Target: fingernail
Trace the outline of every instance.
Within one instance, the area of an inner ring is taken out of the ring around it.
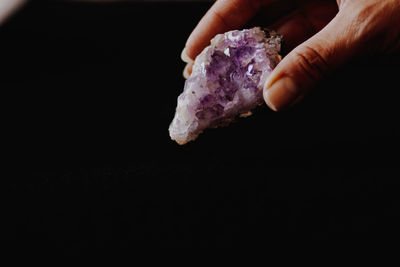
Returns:
[[[188,79],[190,77],[189,68],[189,64],[187,64],[184,69],[183,73],[183,77],[186,79]]]
[[[186,47],[182,50],[181,57],[182,61],[185,61],[183,62],[188,63],[193,62],[193,60],[188,56],[186,51]]]
[[[264,95],[264,99],[267,104],[272,110],[277,111],[290,106],[300,95],[300,90],[290,77],[283,77],[270,84],[267,83],[263,93]]]
[[[184,78],[187,79],[189,78],[192,72],[193,64],[195,63],[191,62],[189,63],[187,63],[184,69],[183,74]]]

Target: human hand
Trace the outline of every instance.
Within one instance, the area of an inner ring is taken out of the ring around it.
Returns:
[[[205,48],[216,34],[239,28],[249,21],[257,12],[265,11],[270,14],[278,12],[281,17],[269,27],[284,35],[286,47],[293,50],[279,63],[266,82],[264,88],[264,98],[268,106],[276,111],[289,107],[298,102],[316,85],[328,75],[354,57],[384,54],[389,54],[400,50],[400,0],[251,0],[218,0],[204,16],[191,34],[182,53],[182,60],[188,63],[183,73],[186,78],[190,75],[193,59]]]

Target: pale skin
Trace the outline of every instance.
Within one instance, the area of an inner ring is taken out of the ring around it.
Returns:
[[[263,93],[266,104],[275,112],[292,106],[298,102],[325,77],[351,60],[355,57],[370,56],[382,56],[400,52],[400,0],[218,0],[202,18],[189,37],[182,53],[182,60],[187,63],[184,72],[185,78],[189,77],[193,63],[193,59],[210,43],[210,39],[217,34],[235,29],[239,29],[260,11],[265,17],[272,14],[281,16],[276,22],[268,26],[284,36],[286,46],[290,51],[277,66],[264,85]]]

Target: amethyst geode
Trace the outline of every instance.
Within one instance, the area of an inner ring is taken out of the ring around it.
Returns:
[[[215,36],[211,41],[211,45],[205,48],[195,61],[190,78],[186,81],[183,93],[179,96],[175,116],[169,128],[170,137],[180,144],[184,144],[195,139],[205,129],[229,124],[239,115],[248,115],[253,108],[263,103],[262,89],[267,78],[281,59],[279,55],[282,37],[271,31],[264,31],[259,27],[240,31],[236,30]]]

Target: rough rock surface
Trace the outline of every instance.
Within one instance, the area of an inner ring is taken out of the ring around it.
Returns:
[[[281,59],[279,55],[282,37],[273,32],[262,30],[259,26],[251,29],[237,30],[217,35],[211,40],[211,45],[205,48],[195,61],[191,75],[185,84],[183,93],[179,96],[175,116],[169,128],[170,137],[180,144],[184,144],[197,138],[205,129],[229,124],[239,115],[246,115],[258,105],[263,103],[262,89],[267,78]]]

